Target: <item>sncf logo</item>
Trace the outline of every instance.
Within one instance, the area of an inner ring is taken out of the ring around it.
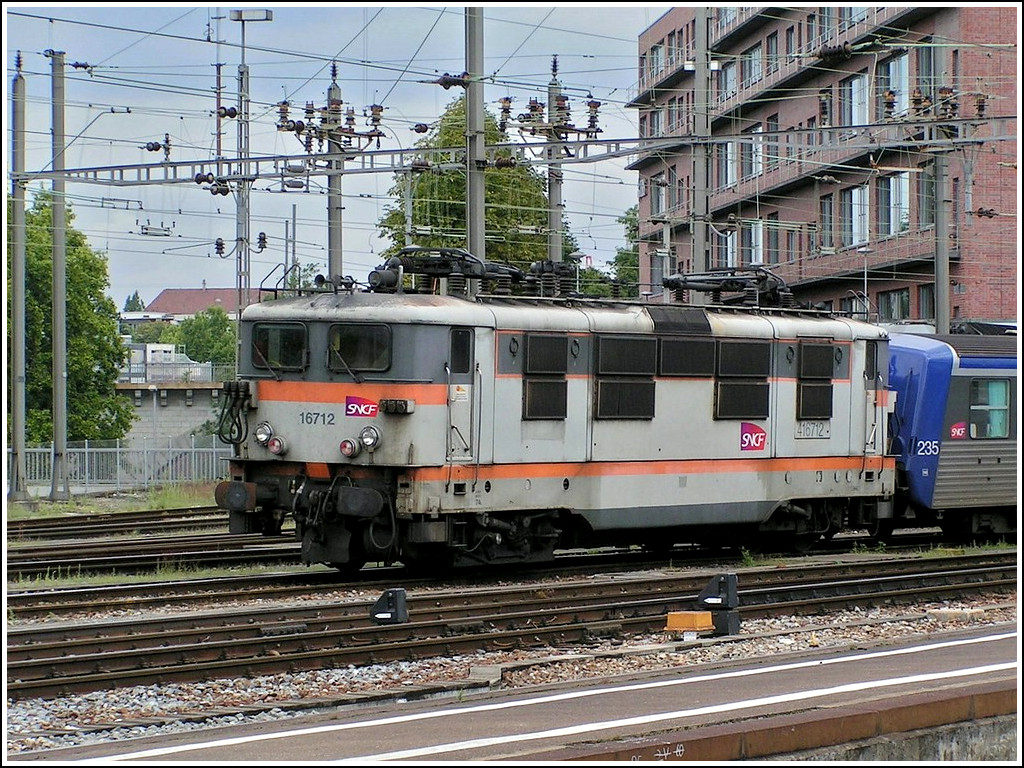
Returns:
[[[357,417],[374,417],[378,415],[378,402],[359,397],[347,396],[345,403],[345,415]]]
[[[748,451],[759,451],[766,449],[767,435],[766,431],[757,425],[745,422],[741,424],[740,443],[741,450]]]
[[[958,422],[950,426],[950,439],[966,439],[967,435],[967,429],[966,422]]]

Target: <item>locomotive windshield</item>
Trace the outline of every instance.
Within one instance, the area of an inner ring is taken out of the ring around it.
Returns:
[[[391,329],[388,325],[347,324],[331,326],[329,333],[329,347],[328,365],[331,371],[385,371],[391,367]]]
[[[274,370],[301,370],[305,367],[307,342],[306,344],[306,328],[300,323],[277,323],[273,324],[256,324],[253,329],[251,354],[253,367]]]

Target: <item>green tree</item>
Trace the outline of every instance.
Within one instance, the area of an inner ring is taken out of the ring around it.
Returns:
[[[614,280],[620,285],[621,295],[631,297],[639,297],[639,229],[638,206],[634,205],[615,221],[625,226],[628,247],[624,248],[617,248],[615,257],[608,263]]]
[[[118,394],[115,385],[129,354],[119,335],[117,306],[104,294],[109,285],[107,263],[104,255],[91,249],[84,234],[72,228],[73,214],[69,208],[67,215],[66,244],[66,315],[67,437],[69,441],[119,439],[128,432],[135,417],[131,400]],[[43,443],[53,440],[52,344],[52,194],[42,193],[35,197],[25,216],[26,258],[26,280],[25,329],[26,400],[25,437],[28,442]],[[8,313],[11,306],[11,253],[8,249]],[[11,323],[8,316],[8,346],[12,343],[10,335]]]
[[[140,297],[138,291],[135,291],[132,296],[128,297],[124,305],[123,310],[125,312],[132,312],[143,311],[145,310],[145,306]]]
[[[186,319],[176,326],[165,331],[161,338],[163,343],[175,343],[183,347],[189,358],[197,362],[209,362],[219,365],[232,364],[235,360],[235,336],[234,323],[223,308],[214,306]]]
[[[545,176],[530,165],[512,165],[501,168],[490,166],[484,172],[485,204],[486,260],[515,266],[527,272],[531,263],[547,259],[547,241],[548,209]],[[412,201],[412,238],[414,246],[466,248],[466,175],[462,168],[431,168],[421,172],[397,174],[390,194],[397,204],[387,210],[378,223],[381,236],[390,239],[393,245],[384,251],[382,262],[405,245],[406,228],[405,202],[411,191]],[[450,104],[437,124],[416,146],[425,149],[465,147],[466,121],[466,98],[461,96]],[[508,138],[490,113],[485,113],[485,143],[489,145],[507,142]],[[562,257],[576,250],[576,242],[563,218],[564,243]],[[499,157],[511,158],[511,151],[504,151]]]
[[[170,327],[170,323],[159,321],[150,321],[139,324],[132,329],[132,342],[138,344],[158,343],[162,341],[162,334]]]

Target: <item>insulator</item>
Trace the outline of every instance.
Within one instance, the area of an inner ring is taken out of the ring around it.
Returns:
[[[557,277],[551,272],[543,272],[540,277],[541,289],[541,295],[545,297],[552,297],[556,294]]]
[[[884,107],[885,117],[890,119],[894,116],[897,102],[897,94],[891,89],[884,94]]]
[[[266,249],[268,243],[267,236],[265,232],[259,232],[257,240],[257,246],[260,251],[262,251]]]
[[[570,121],[570,112],[568,98],[564,95],[560,94],[556,96],[554,123],[561,125],[568,125]]]
[[[516,168],[517,162],[515,157],[499,157],[495,159],[494,166],[496,168],[502,169],[507,168]]]
[[[464,275],[458,273],[454,273],[448,276],[448,294],[454,296],[463,296],[466,294],[467,280]]]
[[[558,285],[559,294],[565,295],[573,293],[575,290],[575,277],[571,274],[564,274],[564,273],[559,276]]]
[[[684,289],[675,289],[672,293],[673,300],[677,303],[689,303],[689,291]]]
[[[226,107],[222,106],[217,108],[217,115],[221,118],[236,118],[238,114],[238,111],[236,107]],[[285,115],[287,111],[287,107],[285,107]],[[287,101],[282,103],[287,104]]]
[[[985,114],[987,103],[987,96],[984,94],[978,93],[975,98],[975,104],[977,116],[979,118],[983,118]]]
[[[512,281],[510,276],[502,274],[496,278],[494,287],[491,291],[496,295],[511,295],[512,291]]]
[[[211,184],[215,181],[215,177],[213,173],[203,173],[201,172],[196,174],[194,178],[195,183],[200,185],[207,183]]]
[[[156,142],[146,142],[145,149],[149,151],[160,151],[163,147],[162,143]]]
[[[428,132],[429,128],[426,124],[422,123],[418,123],[413,126],[412,130],[417,133],[424,133]]]
[[[415,278],[415,285],[417,293],[427,294],[432,293],[432,279],[429,275],[419,274]]]
[[[466,87],[468,84],[468,72],[464,72],[461,76],[453,76],[446,72],[435,82],[440,85],[446,90],[450,89],[453,86],[457,86]]]
[[[225,242],[222,238],[218,237],[215,241],[215,252],[219,255],[223,255],[225,252]]]

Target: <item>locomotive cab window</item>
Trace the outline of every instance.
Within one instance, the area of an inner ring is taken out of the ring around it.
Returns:
[[[450,335],[449,366],[452,374],[469,374],[472,370],[472,347],[473,335],[471,329],[461,328],[453,328]]]
[[[1010,385],[1007,379],[973,379],[970,388],[970,437],[974,439],[999,439],[1009,437],[1010,422],[1009,403]]]
[[[253,327],[251,348],[250,352],[253,366],[258,369],[281,370],[301,370],[305,368],[307,357],[306,328],[300,323],[277,323],[275,324],[257,324]]]
[[[391,367],[391,330],[389,326],[377,324],[346,324],[331,326],[328,339],[328,366],[331,371],[384,371]]]

